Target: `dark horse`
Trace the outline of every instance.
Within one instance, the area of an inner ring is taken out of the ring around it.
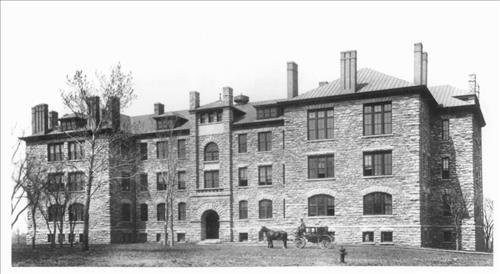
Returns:
[[[283,240],[284,249],[285,248],[287,248],[287,232],[281,230],[277,231],[271,230],[264,226],[262,226],[260,231],[258,232],[261,233],[265,233],[268,243],[268,248],[273,248],[273,240]]]

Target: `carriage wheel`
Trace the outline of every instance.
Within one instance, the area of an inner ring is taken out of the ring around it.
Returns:
[[[322,248],[331,248],[332,244],[333,246],[331,239],[328,237],[323,237],[320,242],[321,249]]]
[[[306,243],[307,242],[305,238],[301,237],[297,238],[296,238],[294,242],[296,247],[301,249],[305,247]]]

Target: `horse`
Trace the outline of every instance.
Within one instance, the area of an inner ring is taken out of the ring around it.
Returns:
[[[260,233],[265,233],[267,240],[268,244],[268,248],[273,248],[273,240],[283,240],[283,243],[284,247],[282,248],[287,248],[287,232],[286,232],[282,230],[275,231],[267,228],[268,227],[262,226],[259,232]]]

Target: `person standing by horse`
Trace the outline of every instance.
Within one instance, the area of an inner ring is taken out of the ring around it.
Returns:
[[[303,235],[304,234],[306,230],[306,226],[302,218],[300,220],[300,224],[297,230],[297,234],[299,237]]]

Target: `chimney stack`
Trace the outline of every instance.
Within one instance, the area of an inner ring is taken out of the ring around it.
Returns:
[[[99,96],[92,96],[87,98],[88,116],[87,125],[92,129],[96,129],[97,125],[98,127],[100,123],[100,100]]]
[[[294,62],[288,62],[287,65],[287,98],[290,99],[295,97],[298,96],[298,65]]]
[[[341,75],[340,79],[341,81],[341,89],[351,92],[356,92],[357,78],[357,52],[354,50],[348,51],[341,52]]]
[[[225,106],[232,106],[233,104],[233,89],[230,87],[223,87],[223,101],[222,101]]]
[[[107,106],[108,118],[111,127],[114,131],[118,131],[120,128],[120,101],[119,97],[115,96],[112,96],[108,98]]]
[[[54,130],[58,125],[58,112],[54,111],[50,111],[48,114],[48,129],[50,130]]]
[[[197,109],[200,105],[200,95],[198,91],[190,91],[189,96],[190,94],[190,110],[192,110]]]
[[[427,85],[428,65],[428,55],[427,53],[423,51],[423,47],[422,43],[415,43],[414,46],[414,84],[417,85]]]
[[[160,115],[164,114],[164,104],[160,103],[155,103],[154,106],[154,111],[155,115]]]
[[[469,92],[473,94],[477,94],[476,95],[479,99],[479,85],[476,80],[476,74],[470,74],[469,77]]]
[[[48,128],[48,105],[46,104],[40,104],[32,108],[32,134],[36,134],[41,133],[45,134],[47,132]]]

